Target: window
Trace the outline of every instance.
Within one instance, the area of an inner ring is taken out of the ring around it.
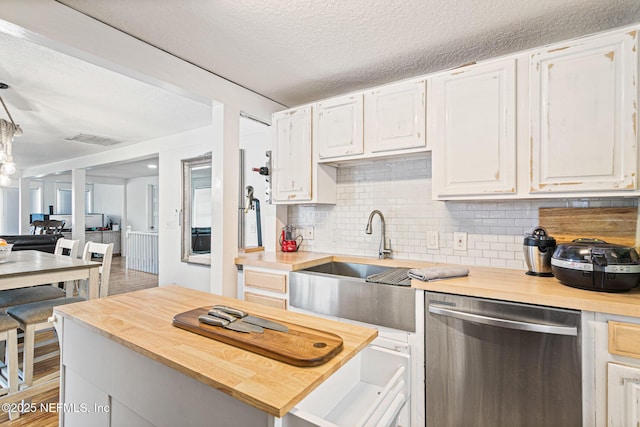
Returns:
[[[30,213],[44,213],[42,205],[41,188],[37,187],[31,187],[29,190],[30,204],[29,202],[30,208]]]
[[[64,214],[68,215],[72,214],[72,190],[68,189],[58,188],[57,193],[57,214]],[[93,200],[92,189],[85,189],[85,214],[93,212]]]

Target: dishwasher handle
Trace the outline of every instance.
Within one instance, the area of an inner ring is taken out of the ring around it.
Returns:
[[[518,330],[551,334],[560,335],[577,336],[578,331],[576,326],[568,326],[544,324],[499,318],[461,311],[438,305],[429,304],[428,311],[431,313],[459,319],[465,321]]]

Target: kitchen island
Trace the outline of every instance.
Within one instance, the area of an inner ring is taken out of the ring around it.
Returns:
[[[247,303],[233,299],[171,285],[55,308],[55,324],[61,339],[61,402],[65,405],[61,415],[61,425],[94,425],[181,426],[219,425],[266,426],[279,424],[287,413],[349,361],[355,358],[378,335],[375,330]],[[308,368],[296,367],[171,326],[174,315],[197,308],[217,304],[233,306],[251,313],[336,334],[343,339],[343,350],[325,364]]]

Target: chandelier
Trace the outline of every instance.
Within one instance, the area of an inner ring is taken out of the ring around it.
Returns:
[[[6,106],[1,96],[0,101],[10,121],[4,119],[0,119],[0,186],[4,187],[9,185],[11,181],[10,176],[16,172],[16,167],[12,153],[12,145],[14,136],[20,136],[23,132],[19,125],[16,125]],[[0,88],[3,89],[9,87],[4,84],[0,84]]]

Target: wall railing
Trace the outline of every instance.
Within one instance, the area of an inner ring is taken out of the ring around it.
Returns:
[[[158,274],[158,234],[149,232],[126,231],[126,238],[127,249],[126,256],[126,268],[150,273],[154,274]]]

